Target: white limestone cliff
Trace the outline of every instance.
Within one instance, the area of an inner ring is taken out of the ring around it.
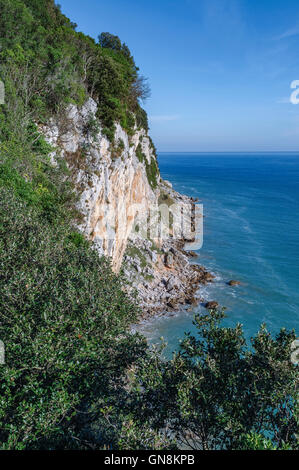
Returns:
[[[135,130],[133,136],[129,137],[119,124],[116,124],[115,143],[113,147],[98,125],[96,116],[97,104],[90,98],[81,109],[74,105],[70,104],[64,117],[57,121],[52,119],[48,126],[40,127],[47,141],[56,149],[52,156],[54,161],[57,152],[66,159],[73,175],[75,185],[80,194],[78,208],[82,215],[82,221],[79,225],[79,229],[86,234],[87,238],[95,242],[99,252],[111,257],[114,270],[119,270],[135,218],[136,205],[146,213],[147,209],[157,201],[159,190],[152,188],[147,176],[146,165],[150,165],[155,156],[153,147],[149,138],[144,130]],[[115,221],[113,217],[108,224],[104,220],[104,210],[118,214]],[[136,153],[139,144],[147,162],[140,162]],[[157,184],[161,178],[157,173]]]
[[[139,294],[139,302],[145,315],[162,312],[166,310],[176,310],[187,304],[192,305],[198,303],[200,296],[198,290],[200,283],[212,282],[212,276],[203,268],[188,262],[189,253],[184,250],[184,237],[173,237],[171,233],[169,237],[159,241],[139,236],[136,232],[137,221],[141,229],[147,222],[149,210],[164,202],[194,204],[191,199],[174,191],[170,183],[161,179],[158,169],[154,147],[145,129],[136,129],[130,137],[117,123],[113,146],[104,134],[96,117],[97,103],[90,98],[80,109],[74,105],[69,105],[63,117],[52,119],[47,126],[40,126],[40,130],[54,149],[51,157],[54,165],[59,155],[65,159],[70,170],[75,187],[79,195],[78,208],[81,215],[78,227],[88,239],[93,241],[100,255],[105,255],[111,258],[113,270],[117,273],[123,266],[125,274]],[[114,215],[117,217],[107,217],[107,213]]]

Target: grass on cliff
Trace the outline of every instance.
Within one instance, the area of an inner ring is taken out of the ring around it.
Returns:
[[[159,170],[157,162],[156,157],[152,157],[150,163],[148,163],[146,156],[142,151],[142,148],[140,143],[139,143],[136,150],[136,155],[140,163],[144,164],[145,166],[147,177],[148,180],[150,185],[153,190],[157,188],[158,186]]]

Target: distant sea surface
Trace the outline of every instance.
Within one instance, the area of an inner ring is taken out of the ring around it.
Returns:
[[[256,333],[262,323],[266,323],[269,331],[275,334],[282,327],[293,329],[299,334],[299,154],[289,153],[208,153],[160,153],[159,158],[160,169],[163,178],[172,182],[174,189],[190,196],[197,197],[204,206],[204,243],[196,262],[204,266],[217,277],[212,285],[201,287],[202,296],[207,300],[215,300],[227,308],[225,324],[233,326],[238,322],[243,324],[247,339]],[[205,311],[203,307],[198,307],[192,312],[183,311],[171,316],[167,315],[153,319],[141,325],[141,330],[152,344],[158,344],[162,336],[168,342],[167,355],[178,348],[179,342],[185,331],[195,332],[192,322],[195,313]],[[229,280],[237,280],[241,282],[241,286],[233,288],[226,285]]]

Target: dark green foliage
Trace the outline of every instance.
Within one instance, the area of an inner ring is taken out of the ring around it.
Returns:
[[[150,165],[146,160],[146,171],[148,180],[152,188],[152,189],[156,189],[158,184],[159,171],[156,159],[153,156],[151,159]]]
[[[74,244],[77,248],[82,247],[86,247],[86,249],[89,245],[89,243],[86,239],[83,234],[74,231],[69,234],[68,239],[70,242]]]
[[[103,128],[102,133],[107,137],[110,142],[114,142],[115,127],[114,125],[111,127],[107,127]]]
[[[99,37],[99,43],[102,48],[106,48],[120,52],[122,48],[122,45],[120,40],[118,37],[107,32],[103,32]]]
[[[149,164],[145,155],[142,151],[142,147],[140,143],[139,143],[136,150],[136,155],[139,161],[145,165],[146,170],[147,178],[152,189],[156,189],[158,185],[159,171],[158,165],[156,159],[157,158],[152,157],[150,162]]]
[[[72,219],[77,215],[73,209],[75,199],[65,163],[58,158],[55,167],[50,161],[49,154],[52,150],[40,133],[36,124],[46,122],[55,113],[63,113],[68,102],[82,104],[89,94],[99,102],[99,115],[109,137],[113,142],[115,121],[119,121],[129,132],[135,125],[134,111],[140,107],[133,86],[138,77],[137,70],[128,49],[123,45],[121,52],[101,47],[90,38],[74,31],[75,26],[63,15],[52,0],[0,0],[0,75],[5,84],[5,104],[0,106],[0,337],[6,348],[6,364],[0,367],[0,449],[100,448],[104,447],[123,448],[137,447],[160,448],[167,442],[148,428],[147,423],[131,419],[131,401],[128,387],[130,366],[146,352],[146,343],[141,337],[128,335],[127,328],[136,318],[138,307],[126,296],[124,280],[112,273],[108,260],[100,257],[89,242],[72,227]],[[95,138],[99,130],[97,122],[92,118],[84,131]],[[124,143],[119,141],[117,151],[121,153]]]
[[[151,147],[156,158],[157,158],[157,150],[155,146],[151,137],[149,135],[149,139]]]
[[[75,195],[72,191],[71,185],[66,179],[68,172],[64,163],[58,159],[56,166],[51,165],[48,156],[44,154],[49,147],[41,138],[39,146],[36,139],[36,150],[30,150],[31,144],[19,143],[12,141],[8,141],[0,145],[0,187],[7,187],[19,198],[34,206],[40,210],[41,216],[53,221],[63,218],[75,216],[76,212],[72,209],[75,199]]]
[[[140,107],[139,106],[135,113],[136,117],[136,123],[138,128],[142,128],[146,130],[147,131],[149,130],[148,119],[148,117],[146,111]]]
[[[139,100],[145,99],[148,94],[148,90],[145,79],[138,75],[138,70],[127,46],[121,43],[120,39],[107,33],[102,33],[98,44],[91,38],[75,31],[75,25],[63,15],[53,0],[0,0],[0,76],[5,85],[6,103],[1,109],[0,139],[7,138],[9,131],[22,138],[28,125],[34,120],[41,122],[46,120],[51,114],[61,112],[67,103],[71,102],[82,105],[88,96],[92,96],[99,104],[98,115],[104,127],[110,130],[106,133],[113,141],[113,129],[115,122],[118,121],[130,133],[135,125],[135,114],[138,126],[143,125],[147,127],[145,112],[140,108]],[[10,129],[5,125],[5,121],[13,123]]]
[[[98,134],[100,130],[99,124],[97,119],[94,118],[92,114],[89,118],[89,119],[84,130],[87,135],[89,136],[90,135],[95,141],[97,138]]]
[[[139,416],[143,414],[145,420],[151,422],[152,429],[161,429],[166,425],[183,445],[195,449],[298,448],[298,440],[296,434],[298,430],[298,367],[291,363],[291,345],[295,338],[295,333],[283,330],[273,339],[263,326],[252,342],[252,349],[248,349],[240,324],[232,328],[220,327],[219,322],[224,317],[223,313],[212,311],[207,316],[196,317],[195,324],[198,329],[198,336],[187,335],[182,343],[180,352],[170,361],[161,361],[159,357],[150,357],[143,362],[136,379],[140,392],[136,394],[136,412]]]
[[[288,443],[284,443],[279,447],[272,442],[271,439],[267,438],[263,435],[253,432],[241,437],[240,442],[239,449],[244,450],[255,450],[253,451],[260,450],[292,450],[292,446]]]
[[[137,337],[129,337],[126,332],[127,325],[136,319],[136,305],[127,298],[123,291],[123,280],[112,273],[109,262],[99,256],[82,238],[63,225],[55,226],[46,222],[41,223],[39,213],[25,203],[18,201],[7,189],[0,189],[0,337],[6,347],[6,364],[0,367],[0,448],[5,449],[64,447],[84,447],[85,439],[97,446],[112,443],[116,446],[121,433],[122,422],[120,405],[112,412],[118,416],[119,435],[103,426],[105,412],[100,410],[115,406],[121,398],[126,396],[127,368],[145,350],[145,343]],[[97,421],[97,438],[92,431],[92,424]]]
[[[142,147],[140,143],[139,143],[136,150],[136,155],[140,163],[145,163],[146,159],[146,157],[144,153],[142,151]]]

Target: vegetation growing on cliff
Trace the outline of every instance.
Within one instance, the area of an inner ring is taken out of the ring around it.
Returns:
[[[148,91],[128,49],[118,38],[107,33],[101,35],[98,44],[92,39],[75,31],[75,25],[61,13],[52,0],[0,0],[1,79],[5,82],[6,100],[0,107],[0,338],[5,345],[6,361],[0,368],[0,449],[172,449],[179,445],[174,439],[191,442],[191,446],[206,448],[279,448],[296,447],[296,368],[290,361],[290,347],[295,334],[282,331],[274,341],[263,329],[253,341],[253,352],[246,347],[240,325],[234,329],[221,328],[218,323],[223,317],[215,311],[209,317],[197,318],[198,337],[187,336],[179,353],[169,362],[150,352],[143,337],[129,333],[129,327],[139,314],[138,306],[124,294],[125,280],[112,273],[108,259],[100,258],[93,247],[73,227],[73,203],[76,196],[68,181],[66,164],[58,159],[57,166],[51,165],[49,155],[51,149],[39,133],[34,123],[45,121],[54,113],[62,113],[69,102],[82,104],[87,95],[95,97],[100,104],[99,115],[108,135],[112,138],[114,122],[118,119],[129,133],[136,121],[138,126],[147,127],[146,113],[140,108],[139,101]],[[150,183],[155,188],[157,169],[155,160],[146,166]],[[120,141],[116,145],[117,155],[121,153],[123,146]],[[95,123],[91,122],[87,132],[95,132]],[[143,162],[141,146],[138,155]]]
[[[130,410],[122,407],[127,397],[128,375],[133,363],[146,352],[146,343],[142,338],[128,334],[127,329],[138,314],[138,306],[124,294],[124,279],[113,274],[108,260],[98,257],[97,251],[73,228],[75,192],[68,181],[66,163],[58,159],[56,167],[50,163],[49,153],[52,149],[38,132],[35,122],[45,122],[54,113],[63,113],[68,103],[82,104],[88,95],[101,102],[99,118],[112,137],[114,121],[119,120],[129,133],[135,122],[134,112],[139,126],[145,118],[138,101],[147,91],[128,49],[117,38],[107,34],[101,35],[99,44],[75,30],[75,26],[63,15],[52,0],[0,0],[1,78],[5,84],[5,103],[0,108],[0,337],[5,346],[6,364],[0,367],[0,449],[31,449],[125,447],[129,440],[134,447],[160,448],[166,445],[164,438],[148,428],[146,424],[130,420]],[[90,121],[87,132],[96,132],[95,123]],[[118,47],[111,46],[114,40]]]
[[[65,104],[72,102],[81,106],[89,95],[99,103],[98,114],[107,135],[113,140],[114,125],[117,120],[130,134],[136,122],[138,126],[148,128],[146,114],[141,108],[139,102],[149,96],[149,89],[146,81],[139,73],[128,47],[120,41],[118,37],[107,33],[100,34],[98,43],[84,34],[76,32],[76,25],[63,15],[53,0],[0,0],[0,56],[1,60],[0,77],[5,83],[6,103],[1,108],[0,118],[2,122],[0,133],[1,140],[12,132],[20,138],[24,139],[30,137],[28,133],[33,121],[42,122],[51,115],[63,111]]]
[[[142,151],[142,147],[140,143],[139,143],[136,150],[136,155],[139,161],[145,165],[146,172],[147,176],[147,178],[152,189],[156,189],[158,184],[159,171],[157,163],[156,158],[152,157],[150,163],[148,161],[145,155]]]

